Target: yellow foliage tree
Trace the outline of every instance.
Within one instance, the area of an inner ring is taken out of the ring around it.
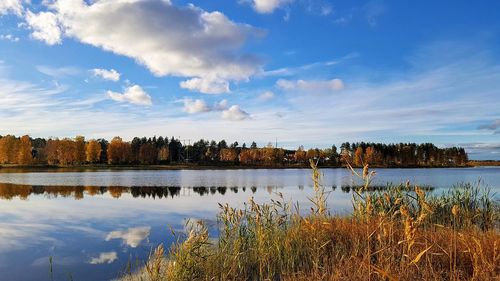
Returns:
[[[87,162],[92,163],[96,163],[100,161],[102,151],[101,146],[99,142],[95,140],[90,140],[86,145],[85,153],[86,159]]]
[[[228,162],[233,162],[237,160],[238,156],[238,155],[235,149],[231,148],[224,148],[220,150],[219,156],[221,161]]]
[[[109,143],[107,151],[108,161],[109,164],[121,164],[128,163],[128,162],[131,158],[132,153],[131,151],[131,147],[130,143],[126,142],[125,142],[119,137],[114,137],[110,143]]]
[[[170,160],[169,159],[169,150],[168,146],[164,146],[159,150],[158,155],[158,160],[161,162]]]
[[[363,148],[361,147],[357,147],[355,152],[354,155],[354,166],[358,167],[362,167],[363,165]]]
[[[18,144],[19,140],[14,136],[11,135],[7,135],[7,136],[0,138],[0,163],[5,164],[13,164],[17,162],[17,156]]]
[[[86,148],[85,137],[81,136],[76,136],[75,139],[75,146],[74,150],[75,156],[75,162],[81,164],[85,163],[86,157]]]
[[[303,146],[301,146],[295,151],[294,156],[295,161],[301,163],[305,162],[306,158],[306,153]]]
[[[28,165],[32,164],[33,159],[32,154],[32,144],[29,136],[26,135],[20,138],[18,148],[17,163],[23,165]]]
[[[319,156],[319,151],[315,149],[309,149],[306,154],[306,158],[310,160],[312,159],[314,160],[318,158]]]

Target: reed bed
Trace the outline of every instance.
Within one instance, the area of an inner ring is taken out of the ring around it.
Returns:
[[[125,274],[121,280],[128,281],[201,280],[500,280],[500,256],[499,207],[489,192],[482,190],[479,186],[463,185],[446,193],[432,196],[417,186],[412,186],[408,183],[381,191],[368,191],[374,173],[366,165],[362,171],[351,170],[363,183],[354,191],[352,200],[354,209],[352,216],[333,216],[328,213],[326,193],[321,184],[321,175],[315,163],[311,162],[315,195],[310,199],[313,205],[308,215],[300,215],[299,206],[284,201],[282,196],[265,204],[257,204],[251,198],[243,209],[237,209],[227,205],[220,205],[221,210],[218,217],[219,237],[210,238],[207,226],[201,221],[189,224],[187,235],[166,252],[162,244],[153,252],[143,268],[134,273]]]

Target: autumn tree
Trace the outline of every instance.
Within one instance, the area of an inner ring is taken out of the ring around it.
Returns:
[[[81,136],[76,136],[74,142],[74,151],[75,155],[74,156],[74,161],[77,163],[81,164],[85,163],[86,159],[86,148],[85,137]]]
[[[86,144],[85,153],[86,161],[90,163],[96,163],[100,161],[102,152],[101,145],[97,140],[91,140]]]
[[[32,164],[33,159],[32,154],[32,144],[29,136],[26,135],[20,138],[18,146],[17,163],[23,165],[28,165]]]
[[[375,154],[375,149],[371,146],[369,147],[367,147],[365,153],[365,160],[367,164],[373,164],[375,159],[374,160]]]
[[[236,149],[232,148],[224,148],[220,150],[219,156],[221,161],[226,162],[234,162],[238,159],[238,155]]]
[[[167,145],[164,146],[159,149],[158,154],[158,160],[161,164],[161,162],[165,162],[169,160],[169,150]]]
[[[57,139],[49,139],[44,149],[45,156],[48,164],[50,165],[54,165],[58,164],[58,152],[59,140]]]
[[[295,151],[294,155],[294,159],[296,162],[301,163],[305,162],[306,158],[306,153],[303,146],[299,146],[299,148]]]
[[[418,144],[414,143],[404,143],[390,144],[361,142],[357,143],[342,142],[339,155],[336,145],[325,149],[313,149],[305,150],[301,145],[296,151],[279,149],[272,146],[272,142],[263,148],[258,148],[254,141],[248,149],[244,144],[240,147],[238,143],[234,142],[228,145],[225,140],[219,142],[202,139],[185,147],[178,139],[172,138],[169,142],[168,138],[158,137],[135,137],[131,143],[125,142],[117,136],[109,143],[106,139],[92,140],[86,143],[84,136],[78,136],[74,139],[49,139],[37,138],[31,139],[28,135],[18,138],[11,135],[0,137],[0,164],[17,164],[28,165],[34,163],[46,163],[50,165],[71,165],[84,163],[135,164],[151,164],[180,161],[187,157],[195,163],[203,163],[221,161],[255,165],[293,163],[303,163],[308,159],[317,159],[319,163],[339,164],[339,160],[347,161],[357,167],[361,166],[366,163],[374,165],[387,166],[432,166],[439,167],[462,166],[467,165],[468,161],[467,153],[463,148],[455,147],[438,148],[431,143]]]
[[[272,143],[268,143],[265,147],[261,149],[262,151],[262,156],[264,163],[269,164],[271,164],[275,162],[274,145],[273,147]]]
[[[107,151],[108,163],[111,164],[124,164],[129,162],[131,158],[131,148],[130,143],[125,142],[119,137],[114,137],[108,146]]]
[[[19,141],[15,136],[9,135],[6,136],[1,138],[0,141],[0,163],[5,164],[13,164],[17,162],[17,157],[18,143]]]
[[[64,138],[66,139],[59,140],[57,148],[57,155],[58,163],[61,165],[67,165],[74,164],[76,161],[76,143],[72,140],[68,138]]]
[[[319,158],[319,151],[316,149],[309,149],[306,153],[306,159],[312,160],[310,159],[314,160]]]
[[[241,151],[239,157],[240,163],[245,164],[250,164],[254,165],[262,161],[263,157],[263,153],[262,149],[254,148],[252,149],[245,149]]]
[[[360,146],[358,146],[355,151],[354,155],[354,159],[353,162],[354,166],[361,167],[363,166],[363,148]]]

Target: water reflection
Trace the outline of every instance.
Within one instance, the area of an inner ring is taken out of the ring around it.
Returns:
[[[129,246],[129,247],[136,248],[141,242],[149,237],[151,229],[148,225],[147,227],[139,227],[129,228],[125,230],[116,230],[111,232],[106,236],[105,241],[109,241],[113,239],[121,239],[123,243]]]
[[[258,203],[268,202],[272,198],[277,199],[277,192],[284,194],[285,200],[299,203],[302,211],[308,212],[312,191],[309,170],[217,170],[213,171],[105,171],[58,173],[52,172],[0,173],[0,208],[0,280],[39,280],[46,276],[49,268],[49,257],[53,257],[54,271],[54,280],[69,280],[69,274],[76,280],[112,280],[125,269],[129,261],[144,261],[154,246],[162,243],[167,247],[177,239],[170,235],[170,228],[177,233],[182,232],[189,219],[193,221],[200,219],[213,221],[208,225],[216,227],[215,219],[219,209],[219,203],[242,208],[251,196]],[[388,182],[399,183],[409,181],[441,190],[459,182],[475,182],[479,177],[498,194],[500,183],[500,169],[380,169],[371,190],[379,190],[385,188]],[[325,169],[323,183],[328,192],[328,205],[332,213],[348,214],[352,209],[351,193],[357,186],[348,172],[340,169]]]
[[[106,252],[100,253],[98,257],[94,257],[88,262],[91,264],[108,264],[113,263],[116,259],[117,261],[118,257],[117,252],[113,251],[111,252]]]
[[[16,197],[26,201],[32,195],[45,195],[47,199],[62,197],[71,197],[77,200],[81,200],[86,196],[92,196],[109,194],[112,198],[119,198],[125,193],[132,195],[133,198],[150,198],[154,199],[173,198],[181,195],[182,187],[178,186],[167,186],[163,187],[157,186],[134,186],[130,187],[118,186],[103,186],[99,187],[93,186],[49,186],[23,185],[4,183],[0,183],[0,199],[11,200]],[[237,187],[213,186],[209,187],[201,186],[197,186],[190,188],[183,188],[188,191],[201,196],[218,194],[225,195],[228,190],[233,193],[238,193],[240,189],[243,193],[247,191],[247,187]],[[345,193],[349,193],[354,190],[359,190],[364,187],[357,185],[341,185],[339,190]],[[366,191],[382,191],[387,189],[390,185],[374,185],[369,187]],[[267,186],[266,191],[271,194],[285,187],[271,186]],[[436,187],[428,186],[422,186],[422,190],[431,191]],[[257,187],[253,186],[248,189],[252,193],[256,193]],[[330,188],[334,191],[338,189],[338,186],[334,185]],[[299,184],[298,189],[303,190],[304,186]]]

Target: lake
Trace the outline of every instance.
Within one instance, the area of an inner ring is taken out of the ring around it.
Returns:
[[[311,181],[311,171],[307,169],[262,169],[258,170],[196,170],[156,171],[150,170],[109,170],[66,172],[44,172],[0,170],[0,281],[29,280],[50,280],[51,257],[54,280],[110,280],[119,276],[126,268],[128,263],[142,264],[153,247],[161,243],[168,246],[175,240],[169,228],[181,234],[188,219],[206,219],[214,235],[219,203],[228,203],[239,208],[253,196],[257,202],[267,202],[281,192],[286,200],[299,203],[302,210],[307,211],[310,205],[307,197],[312,196]],[[403,183],[407,181],[431,188],[436,192],[443,192],[461,182],[477,183],[481,178],[481,184],[490,188],[495,192],[500,191],[500,167],[481,167],[477,168],[449,169],[379,169],[372,185],[382,186],[388,183]],[[348,214],[351,209],[351,195],[349,187],[355,185],[356,181],[346,169],[322,169],[322,182],[329,194],[328,201],[331,213]]]

